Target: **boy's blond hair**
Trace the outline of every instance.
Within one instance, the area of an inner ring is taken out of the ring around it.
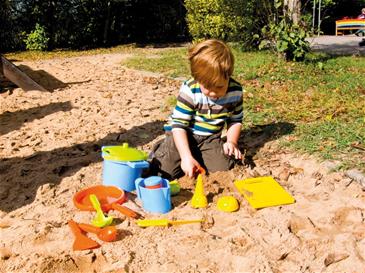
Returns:
[[[223,80],[228,80],[231,75],[232,75],[234,67],[234,57],[229,47],[223,42],[219,40],[214,39],[210,39],[199,43],[195,45],[190,48],[188,53],[188,57],[190,64],[191,73],[195,80],[204,85],[204,87],[209,88],[216,87],[218,83]]]

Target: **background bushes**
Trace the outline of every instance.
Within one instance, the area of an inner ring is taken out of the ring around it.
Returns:
[[[274,0],[128,0],[0,0],[0,52],[23,50],[27,47],[24,40],[28,35],[36,30],[36,24],[42,27],[48,40],[47,49],[63,48],[82,49],[112,46],[127,43],[153,43],[176,42],[213,38],[217,38],[229,41],[239,41],[243,48],[249,48],[258,46],[258,41],[254,39],[256,33],[260,35],[263,27],[274,21],[270,17]],[[361,7],[365,6],[365,0],[322,0],[322,30],[330,35],[334,30],[334,21],[345,16],[355,17],[360,13]],[[302,14],[307,29],[311,29],[313,0],[301,0]]]
[[[30,0],[0,0],[0,51],[4,52],[25,49],[24,35],[35,31],[37,23],[44,28],[46,34],[49,39],[48,49],[65,48],[82,49],[116,45],[133,42],[141,43],[162,42],[174,42],[188,39],[185,17],[186,11],[181,0],[156,0],[152,1],[144,0]]]

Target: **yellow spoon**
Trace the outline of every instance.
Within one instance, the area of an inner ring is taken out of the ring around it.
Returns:
[[[204,221],[203,219],[191,220],[176,220],[174,221],[166,219],[144,219],[142,220],[137,220],[137,225],[141,227],[158,226],[162,226],[177,225],[195,223],[199,223]]]
[[[96,226],[97,227],[103,227],[107,226],[111,224],[113,220],[113,217],[111,216],[105,217],[105,216],[101,208],[100,202],[95,194],[90,194],[89,197],[93,207],[96,211],[96,215],[92,221],[92,225]]]

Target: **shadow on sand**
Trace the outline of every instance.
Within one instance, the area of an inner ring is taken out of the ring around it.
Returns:
[[[0,135],[3,135],[15,130],[19,129],[24,123],[32,121],[36,119],[40,119],[46,116],[56,112],[63,111],[69,111],[72,109],[71,102],[63,102],[51,103],[47,105],[32,108],[23,110],[19,110],[14,112],[5,112],[0,115]]]
[[[59,148],[49,151],[36,152],[30,156],[24,157],[13,157],[0,159],[0,172],[1,176],[0,183],[0,210],[7,212],[13,211],[30,203],[35,199],[36,193],[39,187],[48,183],[51,187],[60,183],[62,179],[73,175],[82,168],[102,160],[101,153],[101,146],[108,145],[115,145],[123,142],[127,142],[134,147],[148,143],[163,133],[163,121],[154,121],[133,127],[129,130],[122,132],[110,134],[96,142],[86,142],[63,148]]]
[[[253,158],[262,147],[268,142],[279,138],[284,135],[290,134],[295,129],[295,125],[291,123],[285,122],[278,122],[264,125],[258,125],[250,128],[243,131],[239,142],[239,146],[241,150],[245,154],[244,158],[243,163],[253,169],[256,165]]]
[[[73,84],[79,84],[91,81],[90,80],[75,82],[69,82],[65,83],[55,77],[44,70],[35,70],[25,65],[17,65],[16,67],[19,69],[38,84],[46,90],[39,90],[44,91],[52,92],[58,89],[62,89],[67,87]],[[8,80],[4,75],[0,74],[0,93],[8,91],[11,93],[17,86],[17,85]],[[29,91],[28,89],[24,91]]]
[[[68,83],[63,82],[47,72],[48,71],[42,70],[33,70],[29,67],[25,65],[18,65],[18,68],[24,72],[39,84],[43,87],[50,92],[52,92],[57,89],[62,89],[67,87],[73,84],[79,84],[87,82],[91,81],[90,80],[75,82],[66,82]]]

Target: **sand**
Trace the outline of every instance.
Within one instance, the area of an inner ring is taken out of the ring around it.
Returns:
[[[238,166],[227,172],[214,173],[203,179],[210,206],[204,209],[192,209],[189,204],[195,181],[187,178],[181,178],[182,192],[172,199],[174,207],[167,215],[153,215],[144,213],[147,218],[191,219],[204,218],[205,223],[168,227],[140,228],[130,219],[112,210],[118,232],[118,241],[111,243],[100,242],[95,235],[87,235],[101,243],[99,249],[76,252],[72,250],[74,238],[67,224],[69,219],[89,223],[94,216],[92,212],[79,211],[73,206],[72,197],[76,192],[86,187],[102,183],[102,160],[99,147],[127,142],[134,147],[149,152],[153,144],[163,137],[162,126],[170,111],[166,99],[177,94],[180,82],[149,73],[134,71],[123,68],[119,63],[129,55],[113,54],[16,63],[52,92],[24,91],[18,88],[0,94],[0,268],[0,272],[365,272],[365,194],[362,185],[336,169],[336,163],[318,161],[308,156],[299,155],[279,147],[277,142],[293,125],[284,122],[250,129],[244,132],[240,142],[241,148],[246,151],[248,165]],[[295,204],[254,210],[232,185],[234,180],[265,175],[273,176],[296,200]],[[216,210],[217,199],[224,195],[234,195],[240,202],[240,210],[231,214]],[[127,206],[143,212],[135,195],[131,194]]]

